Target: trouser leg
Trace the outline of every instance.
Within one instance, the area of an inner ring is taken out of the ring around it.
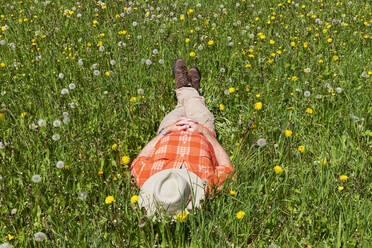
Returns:
[[[161,130],[170,124],[171,124],[183,117],[186,117],[184,109],[181,103],[178,100],[178,103],[175,109],[168,113],[163,119],[160,125],[157,133],[160,133]]]
[[[215,129],[214,121],[214,117],[212,113],[208,109],[205,104],[205,100],[204,97],[200,96],[197,90],[191,87],[183,87],[176,90],[177,100],[178,98],[178,103],[182,105],[185,113],[186,117],[196,121],[206,126],[210,129],[214,131]]]

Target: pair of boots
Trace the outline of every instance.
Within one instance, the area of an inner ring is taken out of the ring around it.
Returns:
[[[187,71],[187,68],[185,62],[181,59],[179,58],[174,61],[173,68],[173,72],[175,79],[175,88],[178,89],[182,87],[191,87],[195,88],[200,94],[200,84],[201,74],[199,70],[196,66],[191,67],[189,71]]]

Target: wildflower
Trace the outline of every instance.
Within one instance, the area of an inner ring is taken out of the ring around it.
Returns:
[[[337,93],[341,93],[342,92],[342,88],[338,87],[335,89]]]
[[[110,76],[110,72],[108,71],[106,71],[105,74],[106,76]]]
[[[231,196],[234,196],[238,193],[234,190],[230,190],[229,192]]]
[[[294,47],[296,46],[296,43],[292,41],[290,44],[293,48]]]
[[[185,211],[183,211],[183,212],[176,215],[175,218],[175,219],[180,221],[181,223],[184,222],[188,215],[189,214]]]
[[[186,17],[182,14],[181,16],[180,14],[180,20],[184,20],[185,18]]]
[[[310,96],[310,92],[309,91],[305,91],[304,94],[305,97],[309,97]]]
[[[99,170],[98,173],[98,175],[103,175],[103,171],[101,170]]]
[[[53,135],[52,138],[55,142],[56,141],[60,139],[60,135],[57,133]]]
[[[208,43],[208,45],[213,45],[214,43],[214,41],[213,40],[209,40]]]
[[[158,54],[158,50],[157,49],[153,49],[153,54]]]
[[[220,68],[220,72],[223,72],[221,73],[225,72],[225,68],[221,67],[223,68]]]
[[[41,128],[42,127],[46,126],[46,121],[44,119],[40,119],[38,120],[38,124]]]
[[[305,151],[305,147],[301,145],[301,146],[298,147],[298,150],[303,153]]]
[[[311,69],[309,68],[305,68],[304,71],[306,73],[310,73],[311,71]]]
[[[266,145],[267,144],[266,139],[262,138],[261,138],[257,140],[257,145],[260,147],[262,147]]]
[[[311,108],[307,108],[306,111],[306,113],[311,114],[313,113],[313,110]]]
[[[340,178],[341,181],[347,181],[348,177],[347,175],[341,175]]]
[[[330,43],[334,40],[331,38],[329,38],[327,39],[328,43]]]
[[[113,196],[110,195],[105,198],[105,202],[106,204],[110,204],[115,200]]]
[[[254,109],[257,110],[261,110],[262,108],[262,102],[258,102],[254,104]]]
[[[53,126],[56,127],[60,127],[61,123],[61,121],[60,120],[57,120],[53,121]]]
[[[6,116],[5,115],[4,113],[0,113],[0,119],[2,119]]]
[[[285,130],[284,134],[285,134],[286,137],[290,137],[292,135],[292,131],[290,130]]]
[[[278,166],[276,166],[272,169],[274,169],[275,173],[279,175],[279,173],[280,175],[283,171],[282,167]]]
[[[14,207],[11,211],[11,215],[15,215],[17,213],[17,209],[15,208]]]
[[[59,73],[58,77],[61,79],[65,78],[64,77],[64,74],[63,73]]]
[[[14,236],[10,234],[9,235],[8,233],[7,238],[9,241],[14,239]]]
[[[39,183],[41,180],[41,176],[37,174],[33,176],[32,176],[31,180],[35,183]]]
[[[201,45],[199,45],[198,48],[199,51],[203,50],[203,46]]]
[[[141,88],[140,87],[137,91],[137,92],[139,95],[143,95],[144,94],[144,90]]]
[[[153,62],[149,59],[145,59],[147,60],[145,61],[146,65],[151,65],[152,63]]]
[[[186,43],[189,43],[190,41],[189,37],[188,39],[187,37],[185,40]]]
[[[136,101],[136,97],[131,97],[130,100],[130,102]]]
[[[306,48],[308,47],[308,42],[304,42],[303,47]]]
[[[195,52],[192,51],[192,53],[191,51],[189,55],[192,57],[194,57],[196,55]]]
[[[131,203],[135,204],[136,203],[137,203],[139,198],[138,195],[133,195],[130,199]]]
[[[45,240],[46,236],[46,234],[42,232],[38,232],[34,234],[34,238],[36,242],[41,242]]]
[[[27,114],[27,112],[22,112],[21,114],[21,118],[24,118]]]
[[[228,89],[229,93],[233,93],[235,90],[236,89],[232,87]]]
[[[118,145],[115,143],[111,146],[111,148],[112,150],[116,150]]]
[[[225,105],[221,104],[219,106],[220,111],[223,111],[224,110],[224,106]]]
[[[78,194],[78,198],[83,201],[85,201],[87,198],[87,193],[85,192],[79,192]]]
[[[122,164],[128,165],[130,162],[130,157],[128,156],[123,156],[121,159]]]
[[[63,88],[61,91],[61,95],[65,95],[69,93],[69,90],[67,88]]]
[[[345,188],[342,186],[338,186],[338,190],[341,191]]]
[[[275,41],[274,40],[270,40],[269,44],[270,43],[271,44],[275,44]]]
[[[159,62],[159,64],[164,64],[164,59],[160,59]]]
[[[334,55],[333,58],[334,61],[336,61],[340,58],[336,55]]]
[[[64,167],[64,162],[63,161],[59,161],[56,163],[56,167],[59,169],[65,168]]]
[[[75,89],[76,87],[77,86],[73,83],[70,83],[69,86],[70,89]]]
[[[236,218],[240,220],[241,219],[245,216],[245,212],[243,211],[239,211],[238,213],[237,211]]]

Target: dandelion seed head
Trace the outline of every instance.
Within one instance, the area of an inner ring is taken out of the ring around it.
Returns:
[[[158,54],[158,50],[156,49],[154,49],[153,52],[153,54]]]
[[[58,76],[61,80],[62,79],[64,78],[64,74],[63,73],[59,73]]]
[[[60,139],[60,135],[57,133],[55,134],[53,134],[52,138],[54,141],[58,141]]]
[[[164,59],[159,59],[158,63],[159,61],[159,64],[164,64]]]
[[[61,95],[65,95],[69,93],[69,90],[67,88],[63,88],[61,91]]]
[[[115,64],[116,66],[116,61],[114,60],[110,60],[110,64],[114,66]]]
[[[99,46],[99,50],[100,52],[104,52],[105,48],[104,46]]]
[[[35,175],[33,175],[31,179],[33,181],[31,182],[38,183],[41,181],[41,176],[37,174]]]
[[[5,147],[4,143],[0,141],[0,150],[5,148]]]
[[[46,121],[44,119],[40,119],[38,120],[38,124],[41,128],[42,127],[46,126]]]
[[[220,68],[220,72],[223,72],[221,73],[225,72],[225,68],[221,67],[223,68]]]
[[[344,90],[340,87],[338,87],[335,89],[337,93],[340,93]]]
[[[145,61],[146,65],[151,65],[152,63],[153,62],[149,59],[145,59],[147,60]]]
[[[4,40],[0,40],[0,45],[5,45],[6,43],[6,41]]]
[[[305,97],[309,97],[310,96],[310,92],[309,91],[305,91],[304,94]]]
[[[79,192],[78,194],[78,198],[83,201],[85,201],[87,198],[87,192],[81,191],[83,192]]]
[[[100,71],[98,70],[94,70],[93,73],[95,76],[99,76],[100,75]]]
[[[267,144],[266,139],[262,138],[261,138],[257,140],[257,145],[260,147],[262,147],[266,145]]]
[[[59,161],[56,163],[56,167],[59,169],[65,168],[64,167],[64,162],[63,161]]]
[[[70,83],[69,86],[70,89],[72,90],[76,88],[76,85],[74,83]]]
[[[38,232],[34,234],[34,238],[36,242],[41,242],[45,240],[46,236],[46,234],[42,232]]]

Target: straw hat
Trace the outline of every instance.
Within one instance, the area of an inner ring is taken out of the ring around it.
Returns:
[[[156,212],[171,215],[178,213],[185,209],[187,210],[196,207],[200,207],[200,200],[204,199],[205,195],[204,183],[202,179],[192,172],[185,169],[166,169],[153,175],[145,182],[141,188],[138,202],[140,207],[144,207],[146,209],[148,216],[153,216]]]

